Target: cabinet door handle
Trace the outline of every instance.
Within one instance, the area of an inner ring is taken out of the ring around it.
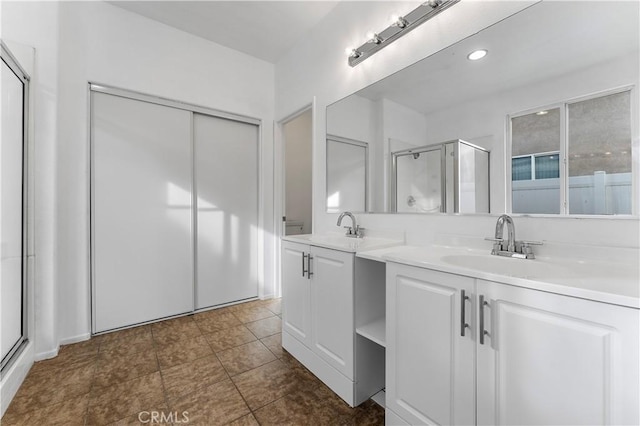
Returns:
[[[307,256],[307,278],[310,279],[311,279],[311,275],[313,275],[313,273],[311,270],[311,260],[313,259],[310,253]]]
[[[305,270],[305,259],[307,255],[306,256],[304,252],[302,252],[302,277],[305,277],[305,275],[307,272],[307,270]]]
[[[485,330],[484,317],[484,306],[490,306],[488,302],[485,300],[483,295],[479,295],[479,343],[484,344],[484,336],[490,336],[489,332]]]
[[[461,305],[460,334],[463,338],[465,335],[466,328],[470,328],[468,323],[466,323],[465,315],[466,301],[469,300],[469,296],[466,296],[466,294],[465,290],[461,290]]]

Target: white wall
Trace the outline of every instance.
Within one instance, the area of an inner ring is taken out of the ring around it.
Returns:
[[[413,9],[422,2],[397,3],[391,2],[342,2],[315,28],[276,64],[276,115],[283,116],[316,99],[314,145],[314,232],[337,231],[335,224],[336,215],[325,213],[325,130],[323,126],[326,106],[451,44],[534,3],[513,1],[484,1],[480,2],[461,2],[352,69],[348,67],[344,47],[361,45],[368,30],[386,27],[390,14],[397,11],[401,14]],[[553,217],[523,217],[516,218],[518,238],[599,245],[616,245],[626,247],[639,247],[639,219],[616,219]],[[495,225],[495,216],[473,215],[370,215],[358,215],[359,223],[369,229],[385,229],[406,231],[408,243],[420,243],[432,241],[436,233],[446,232],[462,235],[482,236],[490,235]],[[504,173],[497,174],[504,182]]]
[[[35,47],[35,73],[36,216],[36,351],[39,358],[56,355],[58,343],[67,343],[88,337],[90,329],[88,162],[88,82],[100,83],[262,119],[261,148],[262,209],[261,226],[265,229],[264,256],[260,264],[261,296],[273,295],[274,256],[273,213],[273,139],[274,65],[147,19],[103,2],[2,2],[2,37]]]
[[[286,193],[285,198],[286,204],[285,213],[288,221],[303,221],[303,234],[312,232],[312,143],[312,112],[310,109],[283,125],[283,136],[286,146],[285,164],[286,174]]]

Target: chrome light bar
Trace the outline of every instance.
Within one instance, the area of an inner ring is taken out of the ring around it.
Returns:
[[[417,27],[461,0],[428,0],[404,16],[398,18],[388,27],[379,33],[375,33],[363,44],[357,48],[350,51],[348,59],[348,64],[353,67]]]

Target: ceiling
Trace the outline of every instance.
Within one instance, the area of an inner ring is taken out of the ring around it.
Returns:
[[[108,1],[111,4],[154,20],[266,61],[276,63],[301,38],[337,5],[339,1],[249,1]]]

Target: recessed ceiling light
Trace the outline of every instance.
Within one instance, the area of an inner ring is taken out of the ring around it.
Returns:
[[[467,56],[468,59],[473,61],[481,59],[487,55],[488,51],[484,49],[480,49],[472,52]]]
[[[547,110],[543,110],[538,112],[535,114],[540,116],[548,114],[548,111]]]

